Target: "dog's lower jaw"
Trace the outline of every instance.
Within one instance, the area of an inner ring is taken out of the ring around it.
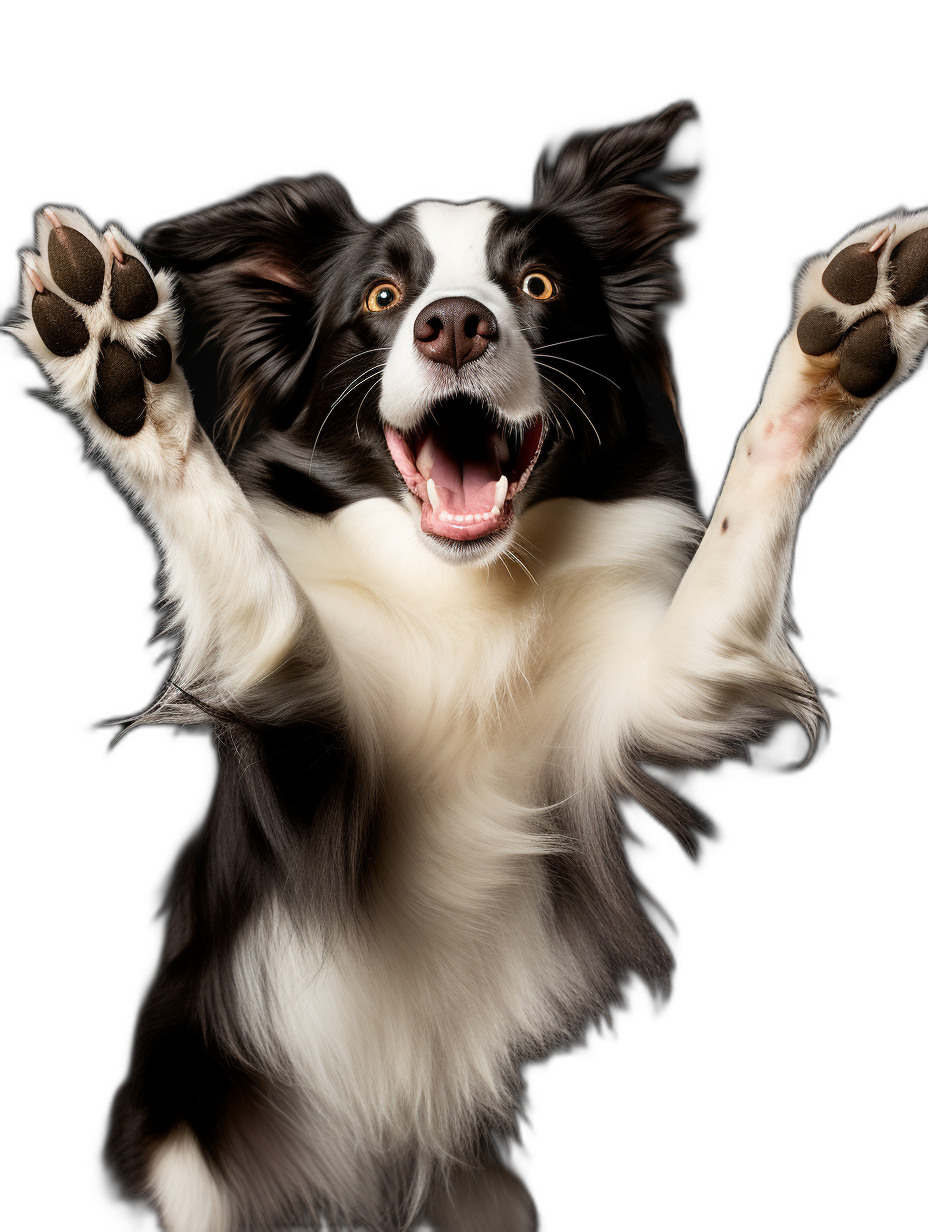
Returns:
[[[497,520],[496,528],[477,538],[455,538],[451,536],[431,534],[423,526],[423,503],[414,494],[407,492],[401,502],[416,522],[417,532],[432,553],[444,562],[454,565],[471,565],[484,567],[491,564],[506,553],[513,541],[515,524],[518,516],[512,500],[506,502],[503,512],[504,516]]]

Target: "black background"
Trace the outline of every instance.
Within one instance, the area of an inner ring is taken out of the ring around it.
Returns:
[[[635,861],[678,966],[672,996],[660,1006],[635,988],[613,1029],[531,1075],[521,1162],[540,1211],[541,1228],[670,1227],[686,1216],[752,1227],[795,1216],[827,1225],[879,1216],[887,1227],[914,1159],[905,1130],[913,1064],[910,1013],[916,809],[923,761],[912,719],[921,688],[921,450],[916,447],[927,389],[919,374],[878,406],[818,489],[799,531],[792,590],[800,656],[825,695],[832,729],[805,770],[790,772],[806,750],[794,732],[740,765],[691,781],[690,793],[717,825],[694,865],[656,828],[643,823]],[[752,54],[691,53],[686,69],[668,68],[659,21],[647,35],[595,31],[574,49],[554,30],[522,34],[506,48],[447,42],[427,56],[420,44],[357,54],[348,35],[305,51],[285,27],[258,47],[146,52],[144,42],[108,52],[100,71],[16,98],[6,163],[17,169],[2,267],[11,307],[19,273],[14,249],[30,244],[32,210],[49,203],[79,207],[100,226],[113,219],[131,234],[282,176],[329,170],[371,220],[418,199],[530,198],[532,169],[546,142],[644,117],[689,96],[702,118],[700,231],[686,258],[689,296],[673,330],[689,457],[708,512],[790,314],[791,281],[807,255],[832,247],[847,231],[897,208],[923,208],[928,194],[916,157],[919,117],[902,37],[887,78],[847,79],[800,43],[761,63]],[[145,728],[117,741],[108,722],[138,713],[157,692],[169,661],[157,637],[154,546],[101,471],[86,464],[74,425],[31,395],[43,382],[33,362],[5,338],[7,487],[15,497],[6,537],[14,559],[7,705],[15,720],[6,880],[16,908],[7,946],[16,1041],[7,1059],[26,1094],[16,1112],[24,1169],[39,1162],[34,1226],[129,1227],[107,1200],[97,1164],[109,1101],[125,1070],[134,1012],[159,948],[158,902],[175,852],[211,796],[212,754],[203,740]],[[202,419],[217,403],[207,360],[184,357]]]

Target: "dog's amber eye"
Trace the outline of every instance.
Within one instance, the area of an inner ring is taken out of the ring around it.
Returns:
[[[552,280],[545,274],[539,271],[534,271],[526,276],[522,285],[522,291],[529,296],[537,300],[548,300],[556,295],[557,289]]]
[[[381,282],[368,293],[365,304],[367,311],[378,312],[394,307],[401,302],[403,297],[400,288],[391,282]]]

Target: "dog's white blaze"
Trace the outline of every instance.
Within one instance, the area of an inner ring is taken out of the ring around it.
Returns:
[[[385,419],[401,432],[413,428],[437,398],[452,391],[448,376],[416,350],[412,328],[421,309],[437,300],[457,296],[471,297],[489,308],[498,319],[499,337],[488,360],[464,366],[454,378],[455,387],[466,394],[487,399],[514,420],[533,418],[542,410],[541,385],[530,346],[526,342],[509,299],[490,275],[487,258],[491,228],[499,209],[487,201],[459,205],[441,202],[424,202],[415,207],[415,223],[434,261],[428,285],[413,302],[405,307],[404,318],[390,352],[382,378],[380,408]]]
[[[487,253],[490,231],[498,210],[488,200],[461,205],[443,202],[423,202],[415,207],[415,223],[435,260],[429,284],[421,298],[422,305],[444,295],[472,294],[477,298],[494,290],[489,278]]]

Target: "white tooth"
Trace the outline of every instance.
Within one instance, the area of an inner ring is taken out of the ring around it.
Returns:
[[[468,524],[472,524],[475,520],[474,515],[469,514],[465,516],[465,522]]]
[[[440,520],[447,523],[452,521],[452,515],[446,510],[442,510],[439,515]]]
[[[501,508],[505,501],[508,489],[508,480],[505,475],[500,478],[495,487],[494,500],[494,506]]]
[[[490,517],[495,518],[500,516],[500,510],[498,506],[494,505],[491,511]]]
[[[455,523],[460,524],[464,524],[465,520],[465,516],[460,514],[454,516]]]
[[[439,504],[439,500],[435,483],[433,479],[429,478],[426,485],[428,498],[430,504],[432,508],[433,512],[438,512]]]

